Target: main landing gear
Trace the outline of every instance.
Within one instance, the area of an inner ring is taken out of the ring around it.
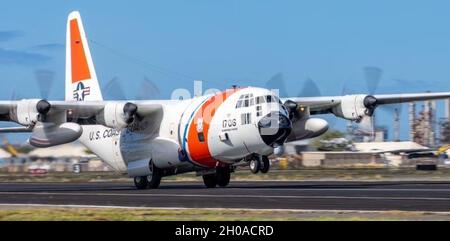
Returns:
[[[226,166],[222,167],[217,167],[215,173],[208,174],[202,175],[204,183],[207,188],[214,188],[217,186],[221,187],[225,187],[229,184],[231,175],[231,170],[230,166]]]
[[[161,169],[157,168],[151,161],[150,166],[150,168],[151,174],[147,176],[142,176],[134,177],[134,183],[137,189],[157,189],[159,186],[161,181],[162,175]]]
[[[268,157],[263,155],[254,155],[249,162],[249,167],[251,172],[254,174],[259,173],[257,172],[261,171],[261,173],[266,173],[269,171],[270,167],[270,162]]]

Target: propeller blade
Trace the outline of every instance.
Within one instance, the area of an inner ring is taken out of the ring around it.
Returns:
[[[373,131],[372,130],[372,118],[369,116],[364,116],[360,121],[358,124],[359,128],[359,129],[369,132]]]
[[[15,101],[20,100],[21,98],[20,94],[15,90],[17,89],[13,89],[12,91],[10,100]],[[14,116],[17,115],[16,111],[17,113],[16,107],[11,106],[10,109],[10,114]]]
[[[266,88],[273,90],[278,90],[279,97],[283,98],[288,96],[286,89],[285,83],[284,81],[284,77],[282,73],[277,73],[268,80],[266,84]]]
[[[369,67],[364,67],[363,72],[364,72],[364,76],[367,84],[368,90],[371,95],[375,93],[377,89],[381,79],[382,73],[383,73],[381,69],[377,67],[367,66]]]
[[[308,78],[304,83],[301,91],[299,94],[300,97],[316,97],[321,96],[321,93],[319,88],[315,82],[310,78]]]
[[[104,86],[103,91],[105,99],[110,100],[125,100],[126,98],[123,90],[119,81],[119,79],[118,77],[114,77]]]
[[[136,97],[137,100],[153,100],[158,99],[160,95],[160,91],[159,89],[148,77],[144,76],[144,80],[142,82],[138,93]]]
[[[399,114],[400,113],[402,112],[403,104],[389,104],[387,105],[383,105],[378,108],[381,110],[387,112],[392,115],[393,114],[394,114],[397,110]]]
[[[54,82],[55,76],[55,72],[50,70],[43,69],[39,69],[34,72],[35,73],[35,77],[37,82],[40,94],[41,99],[48,99],[51,88]]]
[[[308,78],[304,83],[301,91],[299,94],[300,97],[317,97],[322,96],[320,89],[314,80],[310,78]],[[336,123],[336,118],[328,116],[324,116],[320,118],[322,118],[328,122],[328,125],[330,129],[333,129],[335,127]]]
[[[349,95],[357,93],[359,91],[356,91],[350,87],[349,86],[348,82],[346,81],[345,81],[342,86],[341,93],[339,94],[344,95]],[[351,84],[350,85],[351,87]]]

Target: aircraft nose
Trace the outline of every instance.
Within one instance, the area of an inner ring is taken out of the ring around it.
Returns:
[[[292,124],[289,118],[285,115],[280,112],[272,112],[262,118],[258,123],[259,132],[261,136],[264,143],[270,146],[275,147],[283,145],[284,141],[286,140],[292,129]]]

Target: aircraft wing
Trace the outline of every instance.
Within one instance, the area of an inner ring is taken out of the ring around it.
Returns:
[[[9,127],[0,129],[0,132],[23,132],[30,131],[37,122],[59,124],[67,122],[83,122],[83,124],[99,124],[114,128],[122,128],[128,125],[136,118],[141,118],[162,110],[162,105],[158,103],[146,101],[88,101],[50,101],[35,99],[27,99],[15,101],[0,101],[0,121],[12,121],[24,126],[24,128],[16,127]]]
[[[22,125],[22,127],[10,127],[0,128],[0,133],[32,132],[28,142],[35,147],[48,147],[68,143],[76,140],[82,135],[83,131],[82,125],[102,125],[116,129],[122,129],[128,127],[133,123],[147,117],[150,117],[149,125],[159,126],[161,119],[157,117],[162,114],[163,109],[162,104],[148,101],[131,102],[121,101],[50,101],[35,99],[26,99],[17,101],[0,101],[0,121],[10,121]]]
[[[366,95],[362,94],[339,96],[306,97],[301,97],[283,98],[282,100],[290,110],[298,109],[300,107],[304,107],[309,109],[310,114],[324,114],[331,113],[342,118],[352,120],[359,120],[366,115],[371,116],[376,108],[381,105],[403,103],[408,102],[430,100],[445,99],[450,98],[450,92],[440,92],[438,93],[422,93],[400,94]]]
[[[137,101],[128,101],[130,102],[122,101],[86,101],[82,102],[74,101],[51,101],[50,104],[52,108],[50,112],[53,111],[57,112],[64,111],[69,111],[74,113],[72,114],[78,118],[90,118],[100,113],[106,109],[110,106],[115,110],[117,114],[122,114],[126,115],[129,111],[130,117],[134,114],[141,117],[146,116],[162,109],[162,105],[158,103],[153,102]]]
[[[320,112],[329,113],[329,110],[334,107],[340,104],[342,96],[325,96],[321,97],[301,97],[281,98],[282,102],[286,103],[286,101],[290,101],[295,102],[298,106],[307,107],[308,107],[312,114],[313,113]]]
[[[404,94],[394,94],[374,95],[374,96],[377,100],[377,104],[381,105],[386,104],[392,104],[409,102],[418,101],[428,100],[445,99],[450,98],[450,92],[441,92],[439,93],[426,93]]]

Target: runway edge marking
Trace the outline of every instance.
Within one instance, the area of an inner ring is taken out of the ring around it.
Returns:
[[[159,210],[163,209],[168,210],[198,210],[198,209],[214,211],[228,211],[226,210],[235,211],[268,211],[287,212],[310,213],[320,212],[333,213],[369,213],[386,213],[391,212],[414,213],[433,214],[450,215],[450,212],[444,211],[414,211],[392,210],[367,210],[337,209],[269,209],[247,208],[198,208],[176,207],[148,207],[116,206],[94,205],[69,205],[47,204],[14,204],[0,203],[0,206],[37,207],[60,208],[85,208],[108,209],[126,209],[149,210]]]
[[[282,195],[244,195],[240,194],[236,195],[225,195],[221,194],[217,195],[207,194],[165,194],[137,193],[128,193],[124,194],[112,193],[69,193],[41,192],[34,193],[28,192],[0,192],[0,195],[28,195],[41,196],[45,195],[66,196],[124,196],[159,197],[188,197],[211,198],[269,198],[292,199],[361,199],[365,200],[369,199],[378,200],[417,200],[440,201],[450,201],[450,198],[444,197],[401,197],[394,197],[386,196],[380,197],[376,196],[370,197],[372,196],[310,196],[300,195],[296,196]]]

